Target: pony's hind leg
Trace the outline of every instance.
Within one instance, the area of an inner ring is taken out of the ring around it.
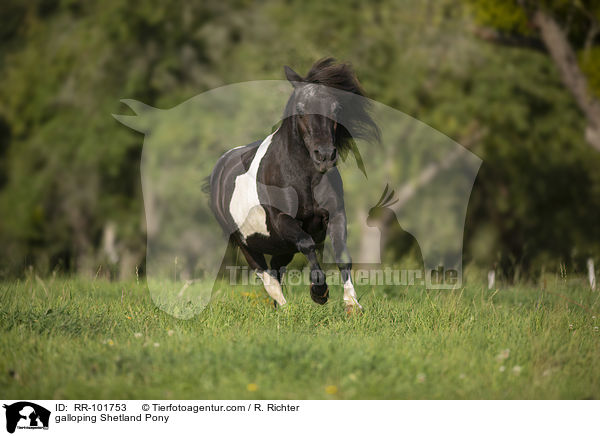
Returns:
[[[290,263],[294,256],[294,254],[281,254],[279,255],[274,255],[271,259],[270,265],[271,269],[271,273],[276,279],[280,285],[283,284],[283,275],[285,271],[287,265]],[[278,302],[275,300],[273,301],[276,308],[278,306]]]
[[[286,301],[282,291],[281,285],[277,278],[268,271],[256,271],[257,274],[261,279],[266,290],[269,295],[273,298],[275,307],[285,305]]]
[[[271,267],[271,272],[277,279],[281,284],[283,276],[285,271],[285,267],[290,263],[294,256],[294,254],[281,254],[279,255],[274,255],[271,259],[270,265]]]
[[[249,248],[243,245],[240,245],[240,250],[246,259],[250,267],[254,269],[257,275],[263,283],[265,289],[269,295],[278,305],[282,306],[286,304],[286,301],[284,297],[280,283],[277,277],[269,272],[266,261],[263,254],[249,249]]]

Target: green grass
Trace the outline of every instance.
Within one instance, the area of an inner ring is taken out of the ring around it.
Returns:
[[[429,291],[414,287],[397,290],[377,288],[358,288],[365,311],[363,316],[345,316],[341,299],[341,288],[332,286],[330,303],[322,307],[311,302],[307,288],[287,289],[289,307],[275,311],[259,287],[222,291],[201,314],[190,320],[178,320],[157,309],[143,284],[59,279],[42,281],[32,277],[25,281],[0,283],[0,392],[3,398],[67,399],[186,398],[233,399],[237,398],[318,399],[421,399],[425,398],[516,399],[600,398],[600,336],[598,329],[599,295],[581,287],[558,283],[546,291],[524,286],[496,292],[473,286],[453,291]],[[508,348],[508,358],[498,356]]]

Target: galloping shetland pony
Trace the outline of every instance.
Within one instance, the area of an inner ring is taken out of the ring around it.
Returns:
[[[301,252],[307,259],[310,269],[310,296],[317,304],[325,304],[329,298],[325,275],[318,261],[317,252],[322,246],[327,234],[330,236],[336,261],[341,275],[347,312],[361,309],[350,275],[352,265],[346,242],[347,233],[342,180],[336,165],[340,158],[344,159],[350,150],[356,150],[353,138],[379,141],[379,130],[368,113],[369,104],[353,71],[348,64],[337,64],[331,57],[316,62],[304,78],[288,67],[284,67],[286,77],[293,86],[293,91],[287,103],[280,127],[266,139],[229,150],[217,162],[209,179],[211,209],[222,228],[230,237],[230,242],[238,246],[249,264],[261,279],[268,294],[273,298],[275,306],[287,304],[281,286],[282,273],[297,252]],[[269,267],[264,254],[272,255]]]

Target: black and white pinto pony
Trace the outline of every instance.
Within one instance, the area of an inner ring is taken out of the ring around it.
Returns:
[[[288,67],[284,67],[286,76],[293,86],[293,91],[287,103],[280,127],[266,139],[229,150],[217,162],[209,179],[211,209],[222,228],[230,237],[230,242],[238,246],[249,264],[261,279],[268,294],[273,298],[275,306],[287,304],[281,288],[282,273],[297,252],[301,252],[307,259],[310,269],[310,296],[317,304],[327,303],[329,293],[325,275],[319,263],[317,253],[323,246],[326,235],[330,236],[336,263],[339,268],[344,290],[343,298],[348,312],[361,309],[351,278],[352,263],[346,244],[347,230],[342,181],[336,165],[340,158],[345,159],[349,151],[356,150],[354,138],[379,141],[379,130],[368,112],[369,104],[356,77],[348,64],[336,64],[332,58],[326,58],[316,62],[304,78]],[[266,263],[265,254],[271,255],[270,266]]]

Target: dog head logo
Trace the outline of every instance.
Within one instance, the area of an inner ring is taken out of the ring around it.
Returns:
[[[34,403],[22,401],[24,402],[17,402],[10,405],[2,405],[6,410],[6,428],[9,433],[14,433],[17,428],[22,429],[48,429],[50,416],[51,412],[45,408]]]

